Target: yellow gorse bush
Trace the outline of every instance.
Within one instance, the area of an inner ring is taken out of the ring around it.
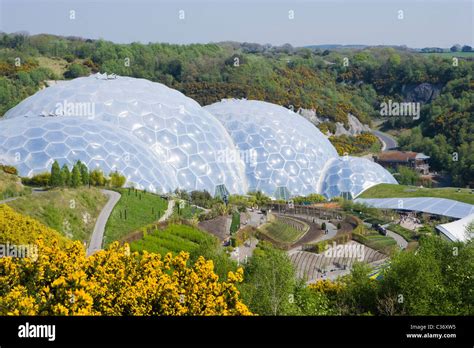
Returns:
[[[0,243],[4,243],[8,242],[12,244],[25,244],[34,243],[39,237],[49,243],[55,240],[59,241],[60,245],[63,246],[71,242],[70,241],[54,230],[45,226],[38,221],[30,217],[21,215],[5,204],[0,204]]]
[[[0,258],[0,315],[203,315],[248,315],[252,314],[242,302],[236,284],[243,280],[243,270],[239,269],[235,272],[229,272],[227,281],[220,281],[214,271],[213,262],[200,257],[194,265],[188,265],[189,254],[183,252],[174,257],[170,253],[163,257],[159,254],[130,252],[129,246],[114,243],[107,249],[86,257],[84,247],[78,242],[72,242],[63,247],[58,240],[47,241],[42,238],[37,240],[38,252],[37,258],[18,258],[6,257]],[[13,219],[12,224],[23,218],[20,214],[10,212],[9,217]]]

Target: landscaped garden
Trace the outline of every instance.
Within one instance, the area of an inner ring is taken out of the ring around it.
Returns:
[[[280,220],[276,219],[275,220],[264,225],[260,228],[260,232],[274,241],[281,244],[286,245],[291,245],[300,239],[308,230],[310,226],[306,226],[301,229],[298,229]]]
[[[144,235],[143,239],[136,241],[131,244],[131,250],[136,251],[141,251],[145,250],[150,252],[154,252],[165,255],[169,252],[173,253],[175,255],[182,251],[191,252],[195,251],[200,245],[206,242],[215,241],[214,237],[194,227],[182,224],[173,224],[168,226],[163,230],[157,230],[150,234]]]

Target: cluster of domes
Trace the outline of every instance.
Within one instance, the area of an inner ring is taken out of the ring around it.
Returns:
[[[242,193],[259,190],[275,198],[281,190],[295,196],[321,192],[329,198],[347,192],[354,197],[367,188],[380,182],[396,182],[390,174],[377,164],[364,159],[352,158],[346,163],[340,158],[332,145],[316,127],[299,115],[280,106],[260,101],[227,100],[202,108],[197,102],[166,86],[146,80],[97,74],[60,83],[40,91],[7,112],[0,124],[0,162],[15,165],[22,176],[30,176],[49,170],[53,161],[71,165],[79,159],[91,169],[100,168],[106,173],[117,170],[126,176],[128,184],[155,192],[169,192],[178,188],[186,190],[206,190],[214,194],[218,192]]]

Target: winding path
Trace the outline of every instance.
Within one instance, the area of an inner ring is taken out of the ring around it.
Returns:
[[[379,138],[382,143],[382,151],[388,151],[394,149],[398,147],[398,143],[397,140],[390,135],[386,133],[376,130],[372,130],[372,133]]]
[[[113,209],[120,199],[121,195],[117,192],[108,190],[102,190],[100,191],[109,197],[108,201],[105,205],[99,215],[96,222],[91,238],[87,251],[88,256],[102,248],[102,243],[106,224],[113,210]]]
[[[169,200],[168,203],[168,207],[164,214],[163,215],[159,220],[159,222],[162,222],[166,220],[172,215],[175,203],[175,201],[173,200]]]

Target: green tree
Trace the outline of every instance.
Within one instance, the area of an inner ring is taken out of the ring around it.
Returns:
[[[80,164],[78,163],[76,163],[73,168],[71,176],[71,187],[76,188],[82,185],[82,182]]]
[[[69,67],[64,73],[64,77],[67,78],[76,78],[82,76],[86,76],[89,72],[87,68],[82,65],[74,63],[69,66]]]
[[[63,185],[68,186],[70,186],[71,182],[71,174],[67,164],[64,164],[61,169],[61,173],[62,181]]]
[[[281,315],[290,314],[295,311],[294,292],[296,284],[295,273],[293,266],[286,253],[271,246],[265,243],[261,243],[262,245],[256,249],[245,270],[245,281],[242,287],[242,295],[246,303],[252,311],[261,315]]]
[[[126,177],[120,174],[116,171],[110,174],[110,186],[114,188],[120,188],[124,186],[126,182]]]
[[[89,183],[89,170],[87,166],[79,160],[78,163],[80,170],[80,172],[83,186],[84,185],[88,185]]]
[[[417,185],[419,181],[420,177],[419,173],[412,169],[404,166],[399,166],[398,169],[398,173],[397,180],[399,184],[406,185]]]
[[[395,314],[412,315],[474,315],[474,245],[472,241],[465,243],[456,243],[448,242],[439,237],[425,236],[420,239],[420,246],[417,251],[401,252],[392,259],[390,266],[384,273],[381,285],[380,298],[390,295],[399,297],[401,300],[397,302]]]
[[[61,175],[61,170],[58,162],[55,160],[52,166],[51,171],[51,176],[50,185],[54,187],[62,186],[63,184],[63,179]]]
[[[105,186],[106,182],[106,178],[105,178],[103,173],[100,169],[96,169],[92,171],[91,170],[89,178],[91,185],[96,186]]]

